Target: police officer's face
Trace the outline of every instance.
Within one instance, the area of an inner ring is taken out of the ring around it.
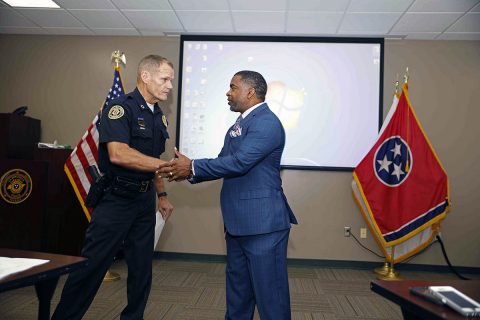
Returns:
[[[238,75],[233,77],[230,83],[230,88],[226,95],[227,95],[228,103],[230,106],[230,110],[236,112],[240,112],[242,113],[250,107],[249,103],[249,99],[253,93],[255,94],[254,90],[252,87],[242,80],[241,76]]]
[[[172,67],[165,63],[162,63],[158,69],[150,71],[146,79],[145,83],[147,91],[153,101],[146,101],[150,103],[155,103],[161,101],[166,101],[170,92],[173,87],[172,82],[174,78],[174,71]]]

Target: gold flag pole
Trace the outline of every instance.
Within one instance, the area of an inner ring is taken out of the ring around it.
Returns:
[[[119,69],[120,63],[123,65],[124,68],[126,65],[126,58],[124,53],[119,50],[115,50],[111,55],[111,60],[113,64],[114,62],[116,70],[118,67]]]
[[[119,50],[114,50],[116,51],[112,52],[111,59],[112,62],[115,66],[115,70],[116,69],[120,68],[120,64],[122,64],[124,68],[126,65],[126,58],[124,53]],[[103,282],[111,282],[120,280],[121,278],[120,274],[107,270],[107,271],[104,277]]]
[[[392,246],[391,249],[391,260],[389,265],[388,272],[384,275],[378,275],[378,278],[382,280],[387,280],[391,281],[396,280],[402,280],[402,278],[400,276],[399,272],[395,271],[394,268],[394,258],[395,246]]]
[[[388,271],[384,274],[379,273],[378,278],[384,280],[400,280],[402,279],[399,273],[400,272],[395,271],[394,268],[394,258],[395,246],[391,246],[391,258],[390,263],[388,269]],[[408,85],[409,73],[409,69],[407,65],[405,75],[403,76],[405,85]],[[396,88],[395,93],[398,94],[398,73],[397,75]],[[409,166],[408,159],[407,158],[406,169],[408,172]],[[407,140],[408,138],[408,120],[407,122]],[[387,261],[384,266],[389,265]]]
[[[382,276],[387,274],[389,269],[389,265],[387,257],[386,260],[382,266],[374,269],[374,273],[378,275],[382,275]]]
[[[388,260],[388,257],[385,257],[385,261],[383,265],[380,267],[374,269],[374,273],[380,276],[385,276],[389,273],[390,267]],[[394,93],[398,98],[399,92],[399,75],[397,72],[396,76],[396,80],[394,83],[395,87],[395,91]],[[392,260],[393,262],[393,257]]]
[[[399,75],[397,72],[396,77],[396,81],[394,82],[395,86],[395,94],[398,98],[399,90]]]

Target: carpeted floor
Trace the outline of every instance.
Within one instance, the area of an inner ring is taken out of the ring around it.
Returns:
[[[375,279],[375,274],[370,270],[300,267],[289,267],[289,274],[292,314],[292,319],[365,320],[383,319],[387,320],[402,319],[400,308],[371,291],[369,285],[371,280]],[[174,320],[191,319],[223,319],[225,310],[225,263],[155,260],[152,288],[145,314],[145,319],[170,319]],[[88,320],[117,319],[126,302],[126,283],[127,269],[123,260],[114,264],[110,270],[121,274],[121,280],[114,282],[104,282],[84,319]],[[38,304],[33,286],[0,293],[0,320],[25,320],[36,319]],[[452,274],[440,273],[403,271],[402,276],[409,279],[456,279]],[[61,277],[52,301],[52,312],[58,301],[66,277]],[[254,319],[259,319],[257,313]]]

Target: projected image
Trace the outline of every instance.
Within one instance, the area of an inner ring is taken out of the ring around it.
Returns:
[[[220,152],[227,129],[234,123],[239,114],[230,112],[226,96],[232,76],[239,70],[253,70],[261,73],[266,79],[268,86],[266,101],[271,109],[280,119],[286,131],[286,143],[282,161],[283,166],[352,168],[357,164],[374,143],[379,130],[380,60],[381,43],[335,43],[276,42],[213,41],[198,40],[184,40],[180,99],[179,150],[192,158],[214,158]]]

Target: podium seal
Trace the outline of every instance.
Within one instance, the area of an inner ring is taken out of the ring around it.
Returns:
[[[14,204],[18,204],[24,201],[28,198],[31,193],[32,189],[32,180],[29,174],[25,171],[21,169],[13,169],[6,172],[0,179],[0,195],[7,203]]]

